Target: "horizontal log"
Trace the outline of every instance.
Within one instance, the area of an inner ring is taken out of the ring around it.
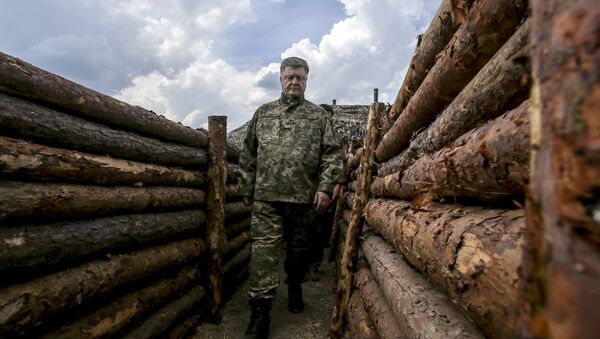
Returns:
[[[193,335],[193,331],[203,318],[207,316],[206,307],[200,303],[199,307],[197,307],[188,314],[187,318],[181,321],[165,333],[163,333],[161,337],[167,339],[175,339],[188,338]]]
[[[431,202],[423,205],[417,210],[412,210],[409,202],[379,199],[371,199],[367,207],[366,219],[371,228],[384,237],[416,269],[426,275],[429,280],[443,291],[465,311],[490,338],[518,338],[517,321],[520,279],[518,274],[522,261],[523,236],[525,229],[524,210],[506,210],[438,204]]]
[[[400,326],[402,335],[406,338],[438,338],[442,339],[455,338],[484,338],[475,325],[464,316],[446,296],[436,290],[424,277],[414,270],[379,236],[372,235],[366,237],[361,246],[363,252],[379,285],[395,314]]]
[[[73,309],[79,306],[89,304],[109,295],[114,289],[136,282],[164,270],[183,264],[199,257],[205,251],[206,245],[201,239],[188,239],[146,249],[127,254],[112,256],[107,259],[90,262],[81,266],[49,275],[21,284],[14,285],[0,290],[0,334],[14,333],[21,333],[52,320],[51,317]]]
[[[526,14],[527,8],[527,0],[481,0],[475,2],[467,17],[443,51],[439,55],[435,63],[392,127],[384,136],[376,151],[376,159],[380,162],[386,161],[404,149],[415,132],[430,124],[441,111],[452,101],[477,73],[512,35]]]
[[[0,274],[6,274],[10,271],[29,270],[41,267],[47,268],[49,266],[75,259],[80,260],[91,255],[134,248],[146,243],[171,239],[179,235],[186,234],[201,236],[206,232],[206,220],[205,213],[200,210],[188,210],[175,212],[154,214],[140,214],[108,217],[89,220],[64,222],[41,225],[4,228],[0,229]]]
[[[380,338],[370,316],[366,310],[364,301],[359,291],[355,289],[350,299],[346,315],[347,323],[347,333],[351,339],[378,339]]]
[[[234,223],[228,224],[225,225],[225,230],[227,237],[227,239],[231,239],[240,233],[247,230],[250,230],[251,224],[251,219],[249,215],[248,218],[243,219]]]
[[[385,339],[392,338],[403,338],[403,332],[393,312],[382,291],[374,277],[368,264],[363,257],[359,262],[355,278],[356,286],[358,287],[366,308],[380,337]]]
[[[179,270],[176,275],[160,280],[138,290],[130,293],[84,316],[74,320],[56,330],[44,335],[43,338],[50,339],[64,339],[88,337],[93,338],[115,336],[126,326],[134,323],[158,305],[162,305],[173,299],[176,293],[189,288],[199,280],[199,269],[194,265]]]
[[[224,257],[227,258],[233,255],[234,254],[241,248],[250,241],[250,233],[251,232],[247,231],[240,234],[227,242],[224,251]]]
[[[375,179],[371,187],[371,194],[376,197],[391,196],[409,200],[420,194],[426,193],[439,197],[452,197],[459,196],[472,197],[488,201],[492,201],[523,194],[525,185],[529,177],[530,129],[528,105],[527,100],[517,108],[462,136],[451,145],[435,153],[423,156],[407,169],[400,178],[400,172]]]
[[[103,155],[107,154],[113,157],[147,163],[195,168],[207,165],[207,150],[165,142],[120,130],[116,130],[98,123],[85,120],[16,98],[0,93],[0,132],[7,136],[29,139],[48,145]]]
[[[39,180],[58,181],[82,184],[152,186],[177,186],[200,187],[205,184],[205,173],[136,162],[51,147],[11,138],[0,137],[0,172],[14,178],[34,178]]]
[[[233,201],[241,199],[242,197],[241,193],[239,191],[239,185],[227,184],[225,188],[225,196],[226,202],[233,202]]]
[[[133,213],[190,208],[197,208],[205,204],[205,193],[199,189],[168,187],[144,187],[140,188],[121,186],[114,187],[90,186],[67,184],[15,182],[9,181],[0,181],[0,221],[24,223],[30,220],[43,220],[63,218],[93,217],[111,215],[122,213]]]
[[[144,135],[197,147],[206,147],[208,143],[208,135],[202,132],[169,120],[162,116],[138,106],[133,106],[104,94],[98,92],[36,67],[28,63],[0,52],[0,91],[17,95],[38,102],[67,109],[69,113],[101,122]]]
[[[158,310],[124,336],[122,338],[131,339],[142,339],[157,338],[179,320],[186,316],[186,314],[204,301],[206,294],[204,287],[198,285],[190,289],[179,298],[173,301],[164,307]]]
[[[478,73],[427,129],[410,141],[409,147],[393,158],[382,164],[378,170],[378,175],[383,176],[396,172],[402,172],[417,159],[425,154],[429,154],[449,145],[459,137],[473,128],[480,122],[497,117],[520,103],[528,97],[529,93],[531,68],[528,56],[529,50],[528,41],[530,21],[526,20],[485,66]]]
[[[226,183],[229,184],[237,184],[237,180],[240,174],[239,169],[239,165],[234,163],[228,162],[227,165],[227,174]]]
[[[225,218],[226,222],[230,222],[234,220],[239,220],[237,219],[250,214],[253,206],[247,206],[241,201],[235,202],[225,203],[224,207],[225,211]]]
[[[247,265],[250,259],[251,251],[251,243],[246,243],[231,259],[227,260],[223,268],[224,276],[225,280],[229,280],[236,275],[236,271],[243,265]]]

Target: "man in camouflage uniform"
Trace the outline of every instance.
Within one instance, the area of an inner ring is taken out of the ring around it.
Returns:
[[[251,320],[245,335],[250,338],[266,338],[268,334],[270,306],[279,282],[278,264],[279,260],[278,248],[284,238],[287,243],[287,255],[284,265],[288,278],[288,307],[291,312],[297,313],[303,310],[301,282],[308,269],[309,236],[315,224],[315,213],[323,213],[329,204],[334,184],[342,168],[342,156],[340,143],[335,136],[330,114],[320,107],[304,99],[304,94],[309,69],[305,60],[295,57],[283,59],[280,69],[280,80],[283,92],[280,99],[263,105],[257,109],[249,125],[240,158],[240,190],[247,205],[253,202],[251,234],[252,242],[252,253],[250,265],[249,297],[252,310]]]

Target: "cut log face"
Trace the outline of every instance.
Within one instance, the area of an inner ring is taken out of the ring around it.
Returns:
[[[405,148],[413,134],[433,121],[438,114],[442,111],[513,34],[516,28],[526,14],[527,6],[527,0],[482,0],[475,3],[468,16],[437,60],[435,64],[392,127],[384,136],[376,151],[376,159],[381,162],[386,161]]]
[[[115,130],[103,125],[85,120],[19,99],[0,93],[0,131],[5,135],[29,139],[49,145],[102,155],[108,154],[113,157],[148,163],[196,168],[205,166],[207,162],[207,153],[205,149],[164,142],[121,130]]]
[[[32,178],[49,181],[59,181],[82,184],[111,185],[158,186],[158,185],[200,187],[205,184],[205,174],[200,172],[186,170],[125,160],[56,148],[35,144],[12,138],[0,137],[0,172],[15,178]]]
[[[520,280],[518,274],[522,261],[523,235],[525,231],[525,219],[523,210],[498,210],[456,205],[445,205],[434,203],[428,203],[415,210],[411,209],[411,204],[407,202],[372,198],[367,206],[366,219],[370,227],[389,241],[398,252],[402,254],[407,261],[460,305],[489,337],[498,338],[509,338],[518,337],[517,318]]]
[[[448,298],[439,292],[422,276],[409,267],[406,263],[381,237],[373,235],[364,240],[361,248],[371,267],[373,274],[395,313],[402,331],[400,332],[406,338],[438,338],[442,339],[455,338],[484,338],[475,325],[468,320],[463,314],[458,311]]]

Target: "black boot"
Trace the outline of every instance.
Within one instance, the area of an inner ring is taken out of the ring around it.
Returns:
[[[268,338],[269,332],[270,317],[271,299],[260,298],[262,299],[257,299],[250,302],[251,307],[252,311],[250,323],[245,333],[245,339],[264,339]]]
[[[304,309],[304,304],[302,294],[302,289],[300,283],[289,283],[288,286],[288,310],[292,313],[301,313]]]

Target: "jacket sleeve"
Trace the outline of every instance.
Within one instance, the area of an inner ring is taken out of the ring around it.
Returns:
[[[324,127],[321,144],[320,177],[320,178],[317,190],[331,194],[333,190],[333,186],[339,178],[342,171],[343,161],[342,150],[340,142],[337,137],[333,128],[333,123],[329,114],[324,114],[322,123]]]
[[[254,193],[255,180],[256,176],[256,160],[258,143],[256,133],[256,113],[255,113],[248,126],[246,135],[240,155],[239,166],[240,170],[238,179],[239,183],[239,193],[245,197],[253,197]]]

